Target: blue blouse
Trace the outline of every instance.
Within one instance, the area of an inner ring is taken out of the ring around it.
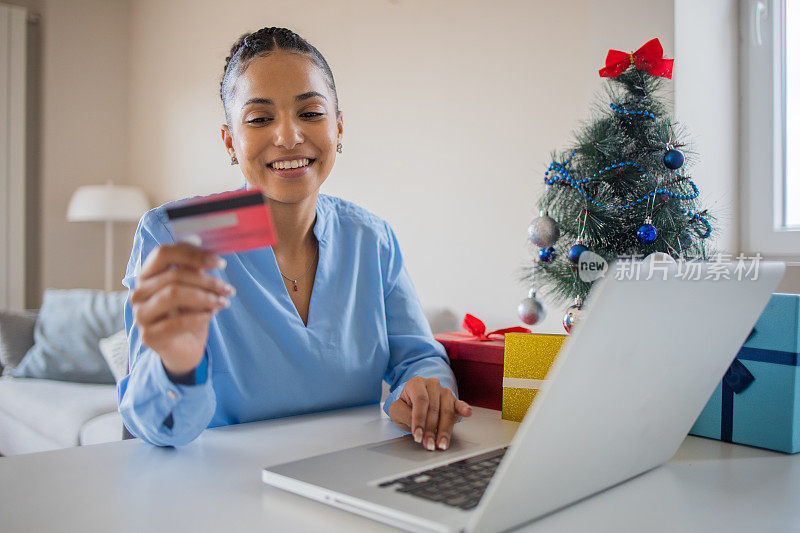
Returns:
[[[399,396],[406,381],[415,376],[438,378],[442,385],[457,393],[454,378],[442,345],[435,341],[403,262],[397,239],[388,224],[360,207],[334,197],[319,194],[313,231],[319,243],[319,259],[305,327],[286,289],[271,247],[226,255],[227,267],[210,272],[237,288],[230,306],[220,311],[211,319],[205,356],[197,372],[197,385],[178,384],[169,379],[157,353],[144,345],[133,317],[129,297],[124,304],[130,351],[130,374],[118,383],[119,410],[130,433],[156,445],[183,445],[195,439],[205,428],[380,402],[382,378],[392,390],[384,405],[385,410]],[[158,245],[175,242],[166,224],[166,204],[147,212],[139,222],[123,284],[131,290],[148,254]]]

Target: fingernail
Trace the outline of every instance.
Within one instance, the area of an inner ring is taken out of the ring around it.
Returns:
[[[423,432],[421,428],[418,428],[414,433],[414,439],[416,443],[421,443],[422,441]]]
[[[447,439],[446,438],[442,438],[439,442],[439,449],[444,450],[446,450],[448,445]]]
[[[222,297],[218,297],[218,300],[219,304],[226,308],[230,306],[230,302],[228,298]]]
[[[429,437],[427,441],[426,448],[430,451],[434,451],[435,449],[435,444],[434,439],[433,437]]]
[[[231,296],[235,296],[236,294],[236,290],[233,286],[225,284],[225,292]]]
[[[223,269],[227,266],[227,261],[223,258],[221,257],[217,257],[216,264],[216,268],[219,269]]]

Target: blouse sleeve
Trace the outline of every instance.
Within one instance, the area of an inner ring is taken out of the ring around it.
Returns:
[[[133,435],[153,444],[163,446],[186,444],[196,438],[209,423],[216,407],[216,397],[208,375],[208,356],[207,352],[196,373],[196,384],[190,385],[173,382],[168,376],[157,353],[143,344],[137,325],[133,319],[130,295],[147,256],[156,246],[175,242],[156,210],[147,213],[140,221],[134,237],[132,251],[123,282],[129,290],[124,309],[124,316],[129,345],[129,374],[120,381],[117,388],[119,409],[125,425]]]
[[[389,363],[384,379],[390,385],[390,392],[384,404],[384,411],[388,414],[388,408],[401,394],[406,382],[413,377],[437,378],[442,386],[448,388],[457,396],[456,382],[443,347],[434,338],[409,275],[404,265],[398,242],[393,230],[386,224],[388,243],[388,250],[383,260],[385,313],[390,355]]]

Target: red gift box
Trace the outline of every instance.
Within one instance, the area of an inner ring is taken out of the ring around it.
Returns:
[[[504,354],[504,334],[508,332],[519,332],[530,333],[529,329],[521,327],[506,328],[487,333],[484,323],[472,315],[466,314],[462,325],[469,333],[452,332],[435,335],[435,339],[443,345],[451,362],[451,368],[457,381],[460,399],[475,406],[498,410],[502,410],[502,389]]]

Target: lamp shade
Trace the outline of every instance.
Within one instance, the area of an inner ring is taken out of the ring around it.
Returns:
[[[140,188],[132,186],[120,186],[109,183],[105,185],[89,186],[81,186],[73,193],[68,207],[67,216],[68,221],[136,221],[151,207],[144,193]]]

